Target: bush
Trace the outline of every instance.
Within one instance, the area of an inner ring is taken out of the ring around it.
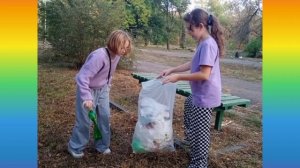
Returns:
[[[47,3],[46,13],[47,27],[47,39],[52,45],[56,55],[60,56],[62,61],[66,61],[72,64],[73,67],[80,68],[83,63],[90,52],[104,45],[107,37],[113,29],[119,29],[124,21],[124,18],[118,17],[125,14],[124,2],[118,1],[119,4],[112,4],[112,2],[103,0],[99,1],[85,0],[72,1],[64,0],[53,0],[48,2]]]
[[[246,52],[248,53],[247,56],[252,57],[256,57],[256,56],[259,52],[260,50],[261,52],[262,44],[262,39],[261,37],[257,37],[253,39],[247,44],[245,51]]]

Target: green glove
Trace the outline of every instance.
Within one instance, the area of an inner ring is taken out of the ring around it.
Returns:
[[[89,115],[88,115],[89,117],[92,121],[94,125],[94,139],[96,140],[100,140],[102,137],[102,135],[100,131],[98,126],[97,121],[96,113],[92,110],[90,112],[89,110]]]

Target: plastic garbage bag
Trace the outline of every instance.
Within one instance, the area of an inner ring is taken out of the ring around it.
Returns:
[[[161,151],[175,151],[174,145],[173,134],[172,122],[173,118],[173,109],[175,100],[176,90],[176,84],[172,83],[164,84],[158,79],[142,82],[142,90],[140,91],[138,103],[138,121],[137,121],[132,141],[132,148],[134,153],[139,153]]]

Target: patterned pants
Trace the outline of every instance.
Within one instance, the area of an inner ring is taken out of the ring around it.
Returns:
[[[192,96],[190,96],[186,99],[184,107],[184,117],[185,135],[187,140],[189,141],[191,149],[190,157],[191,159],[190,164],[188,168],[206,168],[208,164],[208,154],[210,142],[210,122],[212,110],[214,108],[203,108],[193,105],[192,100]]]

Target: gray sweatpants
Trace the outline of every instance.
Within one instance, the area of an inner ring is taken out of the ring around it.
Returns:
[[[98,125],[102,135],[102,139],[95,141],[94,145],[97,151],[102,152],[109,148],[110,144],[111,133],[110,128],[110,119],[109,96],[109,89],[108,85],[106,85],[100,89],[92,89],[94,109],[97,115],[97,119]],[[92,123],[88,116],[88,111],[82,106],[83,102],[79,95],[79,90],[77,87],[76,102],[76,121],[69,143],[69,148],[75,152],[80,152],[84,150],[89,141],[90,133],[90,127]]]

